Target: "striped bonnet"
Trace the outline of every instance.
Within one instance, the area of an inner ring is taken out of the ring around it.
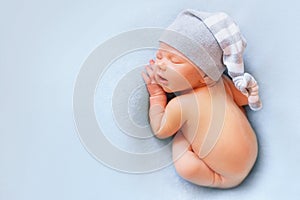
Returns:
[[[178,50],[207,74],[214,81],[218,80],[224,71],[226,65],[229,75],[233,78],[244,74],[243,53],[244,49],[246,46],[246,41],[240,32],[239,28],[232,18],[225,13],[221,12],[215,13],[201,12],[189,9],[188,9],[181,12],[174,21],[164,32],[158,41],[165,43]]]

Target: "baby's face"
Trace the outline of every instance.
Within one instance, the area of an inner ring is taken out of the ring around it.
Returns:
[[[190,90],[194,89],[203,84],[204,82],[203,78],[204,74],[201,70],[186,58],[185,56],[175,49],[163,43],[160,43],[160,47],[156,53],[156,58],[155,63],[156,65],[154,69],[154,76],[157,83],[167,92],[174,92]]]

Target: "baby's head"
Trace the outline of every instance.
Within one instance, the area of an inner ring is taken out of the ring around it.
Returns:
[[[227,66],[230,77],[234,77],[244,73],[244,68],[242,56],[246,44],[245,40],[241,34],[238,27],[232,19],[226,13],[210,13],[197,11],[188,9],[181,12],[170,26],[164,31],[159,40],[161,44],[165,44],[177,50],[186,58],[205,73],[212,81],[218,81],[225,69],[225,66]]]
[[[207,80],[205,80],[206,74],[183,54],[174,48],[162,42],[161,42],[159,48],[156,53],[156,60],[155,62],[156,66],[154,69],[154,76],[157,83],[167,92],[171,92],[186,91],[207,85]]]

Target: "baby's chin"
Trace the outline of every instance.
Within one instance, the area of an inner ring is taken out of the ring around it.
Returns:
[[[194,90],[195,89],[190,87],[184,88],[179,88],[181,89],[177,88],[178,89],[171,88],[165,85],[161,85],[162,89],[167,93],[182,93],[189,92]]]
[[[164,91],[168,93],[172,93],[177,92],[173,90],[167,86],[162,84],[160,84],[160,85]]]
[[[181,92],[185,90],[171,88],[165,85],[161,85],[161,86],[166,93],[172,93]]]

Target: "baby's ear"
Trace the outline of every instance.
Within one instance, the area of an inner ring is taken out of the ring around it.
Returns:
[[[216,83],[216,81],[215,81],[209,77],[209,76],[205,74],[203,78],[205,83],[208,87],[214,86]]]
[[[194,65],[196,68],[198,72],[202,78],[203,79],[199,81],[210,82],[210,79],[208,75],[204,73],[203,69],[202,71],[201,68],[195,65]]]

